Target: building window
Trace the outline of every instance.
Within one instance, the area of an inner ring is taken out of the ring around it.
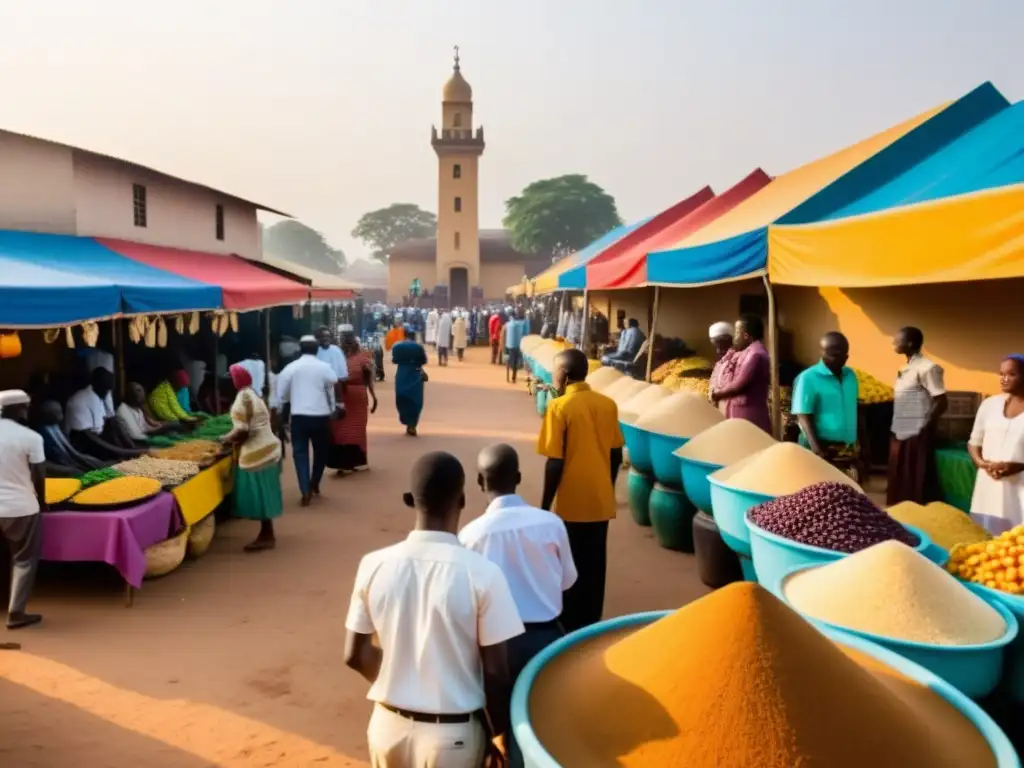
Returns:
[[[223,205],[217,204],[216,207],[216,239],[222,241],[225,239],[225,232],[224,209]]]
[[[462,212],[462,201],[461,197],[454,197],[454,212]]]
[[[461,173],[461,164],[455,164],[453,167],[453,179],[461,179],[462,174]]]
[[[453,117],[453,128],[462,128],[462,116],[460,112],[456,112]]]
[[[133,184],[133,203],[134,225],[138,227],[147,227],[147,190],[145,186],[140,184]]]
[[[455,250],[459,250],[461,245],[461,235],[458,231],[454,233],[454,246]]]

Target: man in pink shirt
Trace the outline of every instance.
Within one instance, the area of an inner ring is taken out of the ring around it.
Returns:
[[[768,352],[763,343],[764,329],[763,322],[756,316],[746,315],[736,323],[733,347],[736,351],[731,363],[732,373],[710,393],[712,400],[716,405],[723,404],[726,418],[742,418],[748,420],[770,433],[772,429],[768,406],[770,383],[770,360]]]

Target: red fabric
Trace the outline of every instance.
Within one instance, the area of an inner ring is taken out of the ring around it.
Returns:
[[[353,298],[356,294],[355,290],[335,289],[316,289],[310,288],[310,298],[317,300],[341,300]]]
[[[497,314],[492,314],[489,319],[488,326],[490,340],[493,342],[499,341],[502,324],[501,317]]]
[[[251,387],[253,383],[252,377],[248,369],[240,364],[235,364],[229,367],[229,372],[235,389],[239,391],[246,387]]]
[[[696,195],[662,212],[648,222],[600,253],[587,264],[586,284],[588,289],[620,289],[640,286],[647,282],[647,254],[673,246],[685,237],[706,226],[767,185],[772,179],[762,169],[756,170],[725,192],[717,196],[704,197],[697,205],[686,208],[685,204],[711,190],[707,187]]]
[[[185,278],[220,287],[222,291],[224,308],[239,311],[306,302],[309,297],[309,287],[272,273],[235,256],[197,252],[105,238],[97,238],[98,242],[119,254],[128,258]]]
[[[185,370],[177,370],[172,374],[171,379],[172,386],[176,391],[190,386],[190,378],[188,374]]]
[[[359,352],[346,358],[350,375],[344,392],[345,418],[330,422],[334,445],[356,445],[367,455],[367,431],[369,404],[368,388],[364,385],[364,371],[372,366],[372,357],[368,351],[360,350]]]

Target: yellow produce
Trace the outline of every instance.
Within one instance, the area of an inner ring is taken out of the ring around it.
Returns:
[[[894,401],[894,389],[880,381],[867,372],[854,368],[855,373],[858,381],[859,401],[864,404],[876,404]]]
[[[150,408],[154,416],[161,421],[169,422],[180,421],[188,419],[189,415],[181,406],[170,383],[165,379],[150,393],[147,399]]]
[[[202,463],[216,457],[220,452],[222,447],[219,443],[208,440],[193,440],[165,448],[151,451],[151,455],[156,458],[171,460]]]
[[[968,544],[958,544],[952,550],[946,567],[948,571],[962,579],[1013,595],[1024,595],[1024,525],[1014,528],[992,539]]]
[[[47,504],[57,504],[66,501],[81,490],[81,481],[77,479],[69,479],[47,478],[45,481],[45,500]]]
[[[911,502],[903,502],[887,509],[888,514],[899,522],[921,529],[931,538],[933,542],[947,550],[952,550],[957,544],[971,544],[988,541],[991,537],[984,528],[973,521],[969,516],[960,510],[947,504],[936,502],[924,506]]]
[[[680,376],[676,374],[672,374],[665,378],[662,384],[665,388],[672,390],[674,392],[681,392],[683,391],[693,393],[705,399],[709,399],[710,383],[708,378],[693,376]]]
[[[657,367],[652,373],[652,382],[657,383],[662,383],[670,376],[680,376],[689,372],[702,371],[711,371],[715,365],[705,358],[694,356],[683,358],[678,358],[667,362]]]
[[[152,497],[161,491],[162,487],[159,481],[148,478],[129,476],[117,478],[82,491],[75,496],[73,500],[76,505],[83,506],[101,506],[121,504],[128,504]]]

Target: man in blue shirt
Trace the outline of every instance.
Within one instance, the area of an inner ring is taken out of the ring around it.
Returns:
[[[801,373],[795,380],[792,402],[792,412],[798,419],[801,431],[800,442],[818,455],[831,461],[841,458],[855,460],[857,456],[858,426],[858,383],[854,371],[845,365],[849,358],[849,341],[840,332],[830,332],[821,339],[821,358],[819,362]]]
[[[616,367],[622,370],[628,371],[639,353],[645,339],[645,335],[639,326],[637,318],[629,318],[627,326],[620,334],[616,351],[601,358],[602,365]]]
[[[521,366],[522,358],[519,344],[528,331],[528,323],[525,318],[522,308],[517,308],[513,318],[508,324],[505,333],[505,348],[507,364],[511,371],[511,382],[515,385],[518,371]]]

